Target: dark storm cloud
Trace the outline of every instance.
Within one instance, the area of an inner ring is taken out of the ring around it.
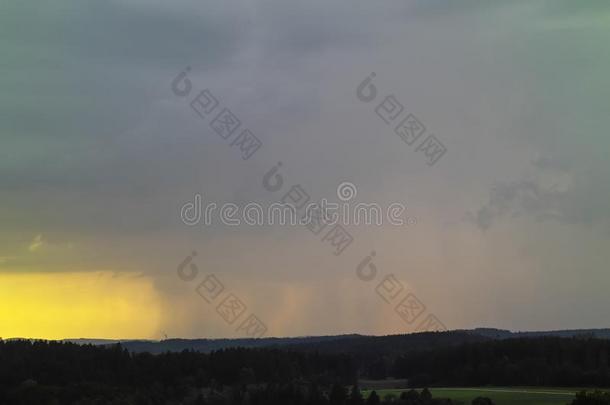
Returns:
[[[600,264],[608,258],[595,247],[608,242],[595,226],[609,220],[607,73],[610,62],[603,51],[609,40],[602,13],[591,13],[566,2],[441,1],[437,0],[373,2],[364,0],[329,2],[157,0],[63,1],[39,4],[10,0],[0,3],[0,88],[0,194],[0,255],[3,268],[86,271],[102,269],[139,272],[152,279],[177,319],[164,327],[176,335],[201,336],[210,333],[210,321],[202,319],[201,300],[176,279],[175,266],[195,248],[201,270],[219,272],[254,306],[264,308],[276,334],[352,332],[355,328],[365,333],[404,332],[390,309],[376,305],[374,289],[354,277],[354,266],[375,247],[379,271],[399,273],[457,328],[487,319],[499,326],[522,328],[537,324],[542,315],[555,327],[587,326],[558,309],[560,299],[549,299],[550,311],[531,310],[540,301],[536,281],[556,280],[556,295],[573,286],[568,273],[577,265],[595,285],[607,285],[608,275]],[[280,160],[287,185],[300,184],[315,198],[334,198],[338,183],[348,180],[357,185],[359,202],[403,203],[418,223],[410,228],[358,228],[353,253],[342,263],[324,250],[317,239],[299,229],[187,227],[179,221],[179,208],[197,193],[214,202],[268,202],[280,199],[282,192],[268,193],[261,185],[262,176]],[[244,161],[188,106],[193,96],[178,98],[170,89],[171,80],[188,64],[194,92],[208,87],[265,145],[252,160]],[[379,118],[374,108],[391,93],[450,149],[442,162],[432,169]],[[358,84],[374,70],[379,98],[367,104],[355,97]],[[590,294],[601,309],[607,307],[608,293],[583,288],[570,294]],[[533,259],[531,245],[546,244],[560,253]],[[459,220],[468,210],[482,231]],[[514,289],[507,288],[505,268],[520,269],[510,275]],[[484,295],[472,300],[473,279]],[[506,225],[508,232],[493,232],[499,223]],[[580,309],[591,312],[596,308],[582,303]],[[231,333],[221,325],[214,333]]]

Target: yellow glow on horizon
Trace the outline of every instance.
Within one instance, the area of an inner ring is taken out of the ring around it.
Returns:
[[[149,278],[105,272],[81,272],[77,273],[0,273],[0,337],[5,338],[17,337],[51,339],[76,338],[98,338],[119,339],[150,338],[159,334],[159,327],[162,317],[161,302],[152,282]]]

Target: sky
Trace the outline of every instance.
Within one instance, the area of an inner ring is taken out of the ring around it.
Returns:
[[[0,337],[63,338],[124,338],[292,336],[356,333],[381,335],[429,329],[487,327],[527,330],[610,327],[610,267],[610,113],[610,6],[603,0],[476,1],[418,0],[372,2],[357,0],[290,2],[279,0],[134,0],[29,2],[4,0],[0,10]],[[403,204],[408,220],[402,225],[344,225],[353,240],[339,255],[325,239],[302,226],[261,225],[185,224],[180,211],[199,194],[204,203],[272,204],[297,184],[315,200],[338,201],[337,187],[347,181],[356,193],[350,203]],[[390,95],[425,127],[426,133],[411,146],[394,132],[395,122],[386,125],[378,108]],[[227,140],[214,131],[211,120],[227,107],[242,124]],[[432,166],[418,144],[432,134],[447,150]],[[210,115],[198,115],[190,104],[205,88],[219,103]],[[246,127],[262,144],[245,160],[236,138]],[[358,88],[373,72],[374,101],[362,101]],[[275,192],[264,186],[277,162],[284,186]],[[376,276],[364,281],[357,271],[373,264]],[[384,296],[390,275],[402,288]],[[224,303],[237,302],[238,313],[227,313]],[[398,309],[403,302],[414,304],[406,314]],[[261,326],[252,335],[250,320]]]

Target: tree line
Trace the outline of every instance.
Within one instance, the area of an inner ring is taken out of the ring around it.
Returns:
[[[408,379],[413,386],[482,386],[489,385],[510,386],[521,385],[526,386],[595,387],[610,387],[610,340],[587,338],[571,338],[543,337],[541,338],[524,338],[500,340],[463,344],[456,346],[416,352],[403,355],[395,359],[389,367],[389,373],[395,376]]]
[[[365,397],[358,388],[358,379],[372,379],[390,376],[405,379],[409,387],[444,386],[571,386],[610,387],[609,359],[610,341],[590,338],[542,338],[472,341],[397,353],[394,346],[385,353],[377,346],[371,353],[359,347],[360,353],[320,351],[316,348],[234,348],[205,353],[187,350],[157,354],[131,352],[120,345],[98,346],[49,341],[0,341],[0,404],[12,405],[49,404],[95,405],[99,404],[132,405],[234,405],[384,405],[452,404],[448,399],[432,398],[428,390],[407,390],[397,397],[382,398],[374,392]],[[582,393],[573,404],[602,403],[609,395],[602,393]],[[483,397],[478,403],[485,404]]]

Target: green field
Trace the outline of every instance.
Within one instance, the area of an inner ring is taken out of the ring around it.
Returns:
[[[496,405],[511,405],[515,404],[526,405],[563,405],[570,404],[578,389],[544,388],[521,388],[493,387],[488,388],[431,388],[430,390],[434,398],[449,398],[464,403],[464,405],[469,405],[474,398],[480,396],[491,398]],[[389,394],[399,396],[403,390],[376,390],[378,395],[382,398]],[[363,392],[367,397],[370,391]]]

